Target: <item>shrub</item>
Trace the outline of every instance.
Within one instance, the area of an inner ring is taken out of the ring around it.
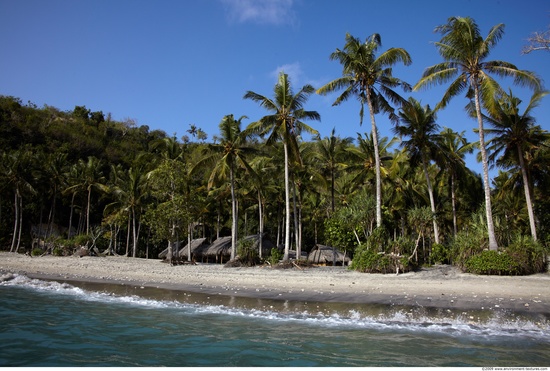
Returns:
[[[490,275],[515,275],[519,274],[519,266],[510,255],[505,252],[492,250],[486,250],[478,254],[470,257],[465,263],[466,271],[470,273]]]
[[[361,272],[370,273],[396,273],[398,268],[400,272],[406,272],[413,269],[414,265],[409,261],[409,253],[414,247],[414,242],[406,238],[401,238],[390,242],[387,237],[387,232],[382,228],[377,228],[364,244],[358,245],[350,268]]]
[[[519,264],[520,274],[530,274],[544,272],[546,269],[546,257],[547,251],[542,244],[535,241],[529,236],[516,235],[511,244],[506,248],[506,252]]]
[[[531,237],[523,236],[516,236],[508,247],[499,251],[493,251],[486,250],[470,257],[466,260],[465,267],[467,272],[478,274],[495,275],[526,275],[536,273],[544,272],[546,268],[545,263],[546,250],[538,243],[533,241]]]
[[[270,256],[268,258],[268,262],[273,266],[277,265],[280,260],[284,257],[284,253],[278,249],[277,248],[273,248],[272,247]]]
[[[466,263],[471,257],[479,254],[488,248],[488,238],[487,233],[479,229],[471,229],[473,230],[459,232],[454,239],[451,245],[450,258],[461,270],[466,271]]]
[[[35,247],[31,252],[31,256],[39,256],[43,254],[44,252],[45,251],[38,247]]]
[[[432,246],[431,250],[430,259],[434,264],[444,264],[449,263],[449,259],[450,253],[449,249],[443,245],[442,244],[434,243]]]
[[[240,240],[237,245],[237,251],[238,259],[242,265],[249,266],[257,265],[260,261],[258,252],[254,246],[255,241],[251,239],[249,240]]]

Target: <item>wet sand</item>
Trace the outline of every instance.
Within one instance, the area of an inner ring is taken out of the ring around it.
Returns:
[[[0,252],[0,272],[24,274],[32,278],[61,281],[86,283],[90,285],[107,285],[114,284],[145,292],[161,289],[165,292],[171,292],[176,296],[185,296],[189,293],[196,293],[209,298],[256,299],[257,304],[275,300],[279,302],[310,302],[338,304],[374,304],[456,310],[509,310],[514,312],[550,314],[550,273],[516,277],[504,276],[479,276],[463,273],[451,266],[436,266],[402,274],[365,274],[339,267],[319,267],[300,269],[275,269],[268,267],[236,268],[226,268],[221,265],[205,264],[171,266],[156,259],[138,259],[123,257],[56,257],[52,256],[32,257],[21,254]]]

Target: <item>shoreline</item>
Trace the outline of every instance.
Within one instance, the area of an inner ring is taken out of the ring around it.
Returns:
[[[155,289],[167,290],[177,296],[185,296],[187,292],[199,294],[206,298],[217,297],[225,301],[229,298],[248,303],[277,301],[283,303],[293,302],[318,303],[347,306],[351,305],[372,304],[457,311],[464,310],[482,311],[487,310],[502,310],[517,313],[550,315],[550,273],[527,276],[480,276],[464,273],[452,266],[436,266],[402,274],[368,274],[349,270],[345,267],[318,267],[299,269],[275,269],[268,267],[228,268],[215,264],[180,265],[172,266],[157,259],[126,258],[121,256],[95,257],[56,257],[52,256],[34,257],[16,253],[0,252],[0,272],[23,274],[31,278],[94,285],[120,285],[141,293],[150,292]]]

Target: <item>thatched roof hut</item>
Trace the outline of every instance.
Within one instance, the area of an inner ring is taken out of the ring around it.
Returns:
[[[200,239],[195,239],[191,241],[191,255],[197,257],[202,256],[204,250],[208,248],[210,244],[208,242],[206,238],[198,238]],[[182,248],[178,250],[179,257],[186,257],[188,253],[188,244]]]
[[[265,233],[262,237],[262,257],[266,257],[270,255],[271,253],[272,248],[273,248],[277,247],[268,239],[266,234]],[[253,240],[254,242],[252,246],[253,249],[258,250],[259,250],[260,235],[258,234],[254,234],[256,235],[250,235],[243,238],[244,241],[248,241]]]
[[[192,256],[198,256],[202,254],[202,250],[208,247],[208,242],[206,238],[200,238],[198,239],[193,239],[191,242],[191,252]],[[178,257],[186,257],[188,252],[188,244],[184,245],[186,246],[181,249],[182,241],[178,241],[173,248],[174,255],[176,247],[178,248]],[[168,252],[168,248],[167,248],[157,255],[162,259],[166,258]]]
[[[333,247],[317,244],[308,255],[308,261],[315,263],[313,264],[328,265],[345,265],[349,264],[352,260],[348,256],[337,249]]]
[[[210,245],[202,250],[201,257],[209,259],[215,258],[216,262],[220,261],[221,262],[229,260],[231,256],[231,236],[227,236],[225,237],[221,237],[217,239]]]

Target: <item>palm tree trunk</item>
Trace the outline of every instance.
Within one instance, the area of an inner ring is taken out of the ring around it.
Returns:
[[[126,251],[125,256],[127,256],[128,258],[129,250],[130,237],[131,229],[131,221],[130,214],[128,214],[128,221],[127,232],[126,247]]]
[[[87,208],[86,211],[86,235],[89,235],[89,221],[91,201],[91,185],[88,190]]]
[[[295,238],[296,250],[295,248],[297,261],[300,257],[301,251],[299,241],[300,243],[300,238],[298,224],[298,212],[296,194],[296,184],[294,180],[294,175],[293,178],[293,210],[294,228]]]
[[[439,244],[440,243],[439,236],[438,227],[436,217],[435,200],[434,202],[433,190],[430,178],[429,176],[427,164],[425,159],[423,155],[422,161],[424,172],[426,179],[429,196],[432,214],[433,222],[434,234],[435,242]]]
[[[451,199],[452,203],[453,223],[453,228],[454,236],[456,237],[458,231],[457,228],[457,221],[456,202],[455,181],[455,176],[454,172],[452,173],[451,174]]]
[[[192,232],[193,228],[192,227],[192,223],[189,223],[188,226],[188,261],[191,261],[191,244],[193,239]]]
[[[135,207],[132,207],[131,212],[132,212],[132,216],[133,234],[132,232],[133,238],[133,252],[132,254],[134,258],[136,257],[137,249],[137,235],[136,224]]]
[[[370,89],[366,89],[366,99],[368,104],[372,127],[372,131],[375,159],[376,185],[376,219],[377,227],[381,227],[382,223],[381,202],[382,198],[381,193],[381,164],[379,150],[378,140],[378,136],[374,113],[374,109],[370,97]]]
[[[489,250],[498,250],[498,246],[494,229],[493,216],[492,218],[491,195],[491,191],[489,181],[488,161],[484,136],[484,132],[482,116],[480,107],[479,88],[477,81],[473,81],[472,85],[474,86],[476,112],[478,123],[480,144],[479,145],[482,158],[483,176],[485,199],[485,203],[487,224],[489,241]]]
[[[14,228],[12,238],[12,243],[10,248],[10,252],[13,252],[14,250],[17,232],[18,228],[19,216],[19,209],[18,194],[18,190],[16,189],[14,193],[14,209],[15,213],[14,222]]]
[[[231,243],[231,260],[235,259],[236,252],[237,234],[237,229],[238,225],[237,220],[237,206],[235,190],[234,177],[233,168],[233,164],[231,164],[230,173],[231,192],[232,204],[232,220]]]
[[[530,190],[529,185],[527,173],[525,166],[525,162],[523,156],[519,143],[517,146],[520,165],[523,180],[525,196],[529,218],[531,233],[533,240],[537,242],[537,236],[536,229],[534,212],[533,207],[531,200]]]
[[[263,208],[261,196],[261,193],[258,189],[258,199],[259,219],[259,258],[262,259],[263,257],[263,232],[264,228],[263,223]]]
[[[284,153],[285,169],[284,168],[285,174],[285,234],[285,250],[283,260],[288,262],[289,256],[290,234],[290,199],[289,180],[288,147],[286,141],[283,140]]]
[[[68,236],[69,240],[71,238],[72,224],[73,217],[74,203],[74,199],[76,194],[77,193],[73,192],[71,200],[70,214],[69,227],[68,232]]]
[[[335,210],[335,182],[334,169],[331,169],[331,208],[333,214]]]
[[[16,249],[15,247],[15,252],[18,252],[20,246],[21,240],[22,229],[23,223],[23,200],[21,194],[17,195],[19,196],[19,226],[17,242]]]

